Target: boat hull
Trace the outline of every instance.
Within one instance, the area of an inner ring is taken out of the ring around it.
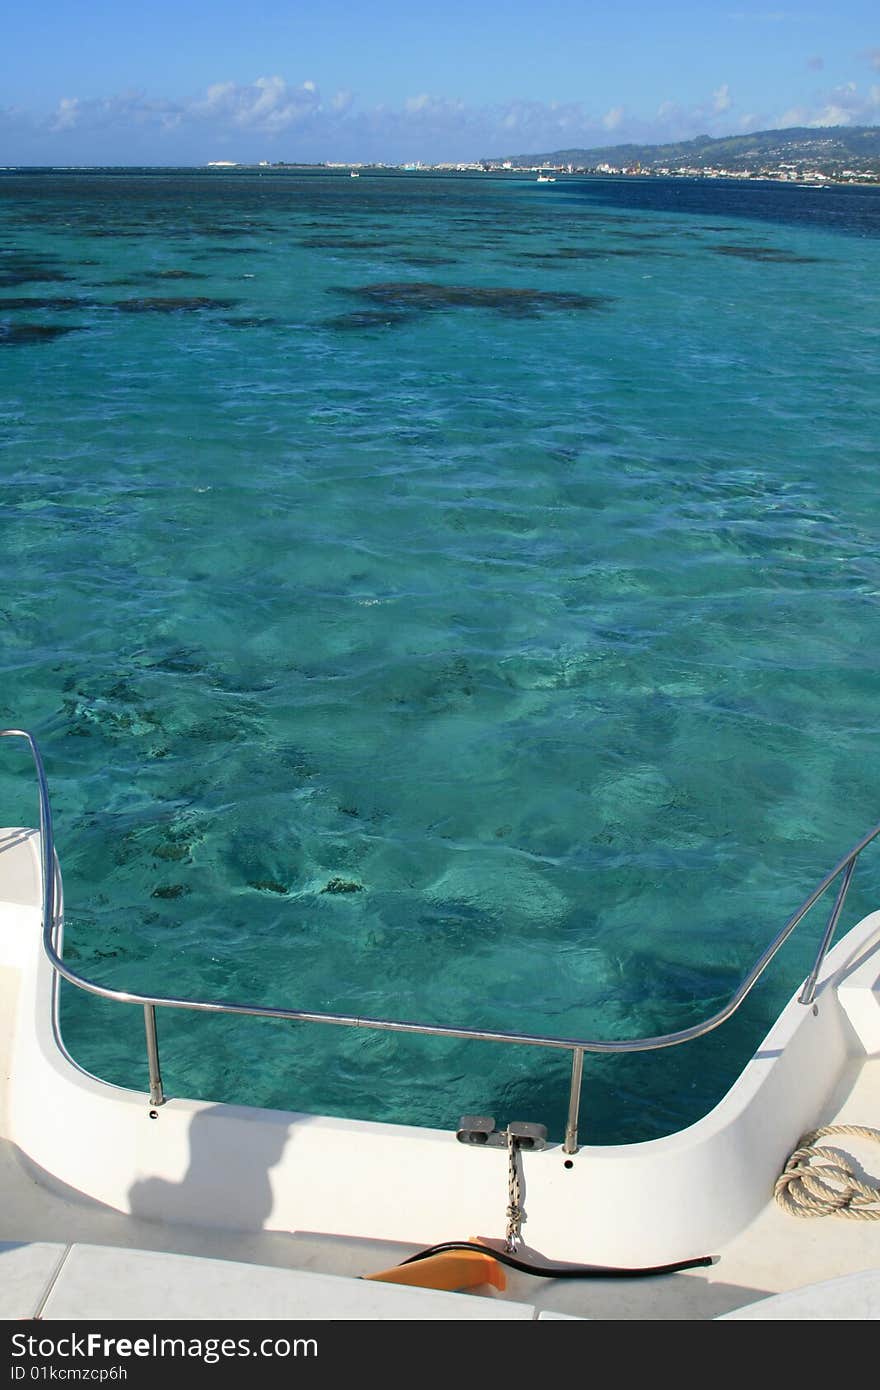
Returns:
[[[425,1245],[476,1236],[498,1240],[506,1229],[507,1152],[462,1145],[448,1132],[174,1098],[154,1107],[146,1094],[114,1087],[84,1072],[67,1054],[55,1022],[56,977],[41,947],[39,837],[35,832],[0,831],[0,975],[4,1004],[2,1133],[24,1156],[36,1176],[115,1210],[147,1219],[245,1232],[306,1232]],[[826,957],[813,1006],[790,1002],[729,1092],[707,1116],[679,1133],[645,1143],[602,1147],[585,1145],[570,1157],[557,1145],[522,1154],[526,1246],[549,1260],[638,1268],[712,1253],[748,1225],[766,1204],[778,1174],[800,1135],[817,1124],[828,1099],[851,1060],[880,1054],[880,911],[856,925]],[[589,1124],[589,1080],[584,1109]]]

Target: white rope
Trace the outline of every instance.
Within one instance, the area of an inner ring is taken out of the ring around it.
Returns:
[[[854,1219],[880,1220],[880,1185],[874,1187],[857,1177],[850,1156],[835,1148],[821,1148],[820,1142],[833,1135],[848,1135],[880,1142],[880,1130],[854,1125],[831,1125],[803,1136],[776,1183],[774,1192],[777,1202],[790,1214],[799,1217],[814,1217],[832,1214]]]

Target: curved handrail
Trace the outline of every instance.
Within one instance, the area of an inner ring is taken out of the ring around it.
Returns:
[[[711,1032],[732,1017],[795,928],[840,874],[845,874],[813,967],[799,1000],[806,1005],[812,1002],[816,980],[839,917],[858,856],[880,833],[880,823],[865,834],[822,880],[787,921],[748,972],[726,1003],[707,1019],[684,1029],[654,1036],[615,1040],[542,1036],[499,1029],[480,1029],[268,1006],[137,993],[104,986],[69,968],[55,946],[59,927],[55,906],[55,852],[48,787],[41,755],[32,734],[20,729],[0,730],[0,737],[19,737],[27,740],[34,763],[39,790],[43,911],[42,937],[44,950],[54,970],[73,985],[105,999],[144,1006],[147,1023],[147,1043],[150,1056],[151,1095],[155,1103],[162,1103],[154,1013],[156,1006],[200,1012],[249,1015],[295,1021],[473,1040],[504,1042],[566,1050],[573,1052],[573,1072],[579,1088],[583,1052],[610,1054],[644,1052],[684,1044]],[[573,1118],[570,1111],[569,1133],[577,1120],[572,1083]]]
[[[16,736],[25,738],[30,745],[39,784],[43,905],[43,943],[47,956],[57,972],[74,985],[96,995],[119,1002],[208,1012],[244,1014],[304,1022],[313,1022],[477,1040],[485,1040],[605,1053],[646,1051],[682,1044],[717,1028],[735,1012],[794,929],[834,881],[880,833],[880,823],[867,833],[833,868],[793,914],[751,968],[725,1005],[710,1017],[688,1028],[660,1035],[620,1040],[602,1040],[525,1034],[507,1030],[488,1030],[284,1008],[141,993],[106,987],[71,969],[55,949],[54,844],[48,790],[42,759],[32,735],[22,730],[1,730],[0,737]]]
[[[40,832],[43,885],[43,946],[54,969],[72,984],[92,994],[124,1004],[154,1004],[157,1008],[186,1009],[209,1013],[242,1013],[302,1023],[336,1023],[340,1026],[386,1029],[400,1033],[423,1033],[433,1037],[452,1037],[499,1042],[523,1042],[533,1047],[582,1048],[586,1052],[645,1052],[689,1042],[721,1026],[740,1006],[777,952],[816,902],[880,832],[880,823],[855,844],[813,890],[761,955],[722,1009],[690,1027],[657,1036],[608,1040],[597,1038],[546,1037],[500,1029],[469,1029],[438,1023],[415,1023],[405,1020],[277,1008],[259,1004],[232,1004],[221,999],[193,999],[110,988],[71,969],[53,946],[57,923],[54,911],[54,845],[49,794],[42,759],[32,735],[13,727],[0,731],[0,738],[25,738],[31,748],[40,793]]]

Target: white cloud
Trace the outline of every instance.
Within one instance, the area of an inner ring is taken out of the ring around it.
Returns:
[[[129,125],[142,126],[155,126],[167,130],[175,128],[179,124],[183,109],[167,101],[149,99],[143,93],[129,92],[101,99],[62,98],[47,122],[43,123],[31,119],[31,124],[39,127],[42,123],[52,134],[61,134],[72,131],[85,131]]]
[[[151,99],[139,91],[98,99],[66,96],[49,116],[1,112],[4,131],[15,137],[16,152],[5,156],[8,162],[96,161],[197,162],[214,157],[217,151],[244,162],[269,157],[287,160],[455,160],[606,146],[629,141],[656,143],[778,127],[869,123],[878,119],[880,85],[862,93],[853,82],[792,105],[779,114],[771,110],[739,112],[727,81],[709,90],[701,101],[687,105],[667,100],[642,117],[621,103],[593,110],[584,102],[512,100],[489,107],[468,106],[460,100],[418,91],[400,105],[359,105],[353,92],[342,89],[325,98],[311,78],[295,83],[276,73],[245,82],[219,80],[192,98],[176,102]]]
[[[877,94],[880,89],[875,85],[863,94],[855,82],[848,82],[835,88],[818,93],[810,104],[803,103],[795,107],[790,107],[768,118],[767,125],[782,128],[793,126],[815,127],[828,126],[871,124],[877,120]]]
[[[807,125],[811,127],[823,127],[854,124],[851,113],[842,107],[831,103],[825,107],[808,121]]]
[[[236,89],[235,84],[231,82],[212,84],[207,90],[205,98],[200,102],[193,103],[192,109],[196,111],[203,111],[207,113],[211,113],[221,110],[229,97],[233,95]]]
[[[256,78],[251,84],[240,84],[229,81],[213,84],[208,88],[204,98],[189,103],[185,110],[196,119],[213,118],[228,121],[241,130],[275,134],[301,124],[323,110],[319,91],[315,83],[309,79],[298,86],[292,86],[280,75]]]
[[[403,113],[408,117],[417,118],[418,123],[429,120],[443,123],[463,117],[467,118],[467,109],[462,101],[452,99],[433,97],[425,92],[415,97],[409,98],[404,104]]]
[[[555,144],[571,143],[572,139],[586,138],[588,132],[596,133],[599,122],[588,115],[581,103],[546,103],[523,101],[513,101],[499,107],[469,113],[471,123],[480,125],[489,132],[490,141],[514,137],[523,144],[515,151],[508,149],[508,153],[525,152],[532,147],[539,152]]]
[[[690,106],[684,106],[672,100],[666,100],[657,108],[653,122],[638,122],[638,129],[634,129],[630,138],[649,143],[671,142],[692,138],[698,134],[721,136],[728,134],[739,125],[742,118],[737,116],[729,84],[723,83],[711,93],[710,97]]]
[[[52,130],[57,132],[72,129],[76,126],[80,115],[80,103],[78,98],[61,98],[51,126]]]

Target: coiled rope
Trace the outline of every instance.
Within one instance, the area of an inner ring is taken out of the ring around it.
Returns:
[[[799,1217],[815,1217],[833,1214],[853,1219],[880,1220],[880,1185],[874,1186],[857,1177],[849,1156],[836,1148],[821,1148],[820,1143],[830,1136],[846,1135],[880,1142],[880,1130],[856,1125],[831,1125],[803,1136],[776,1182],[774,1192],[776,1200],[788,1214]]]

